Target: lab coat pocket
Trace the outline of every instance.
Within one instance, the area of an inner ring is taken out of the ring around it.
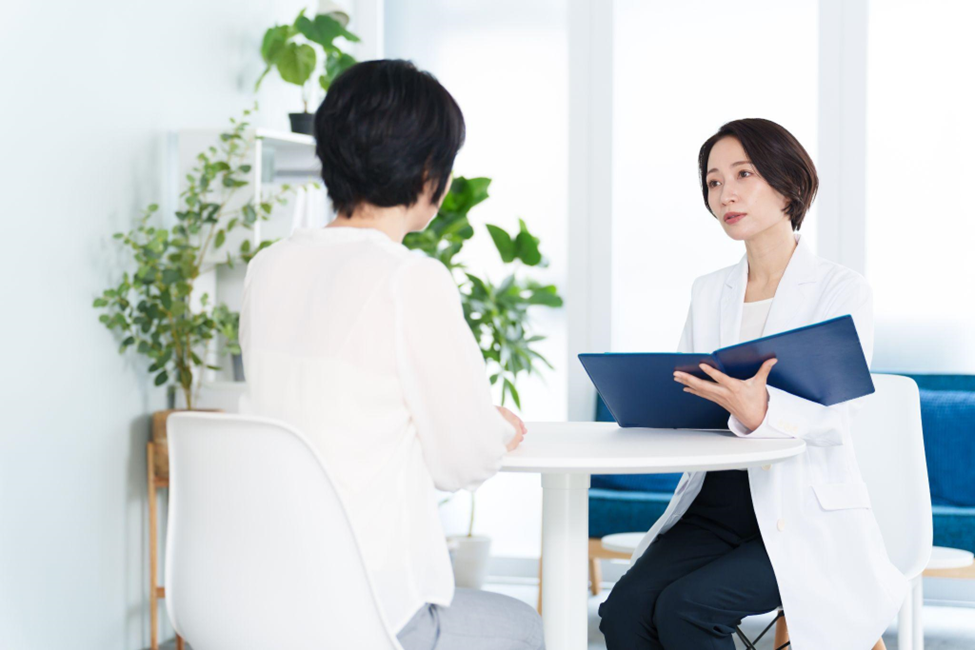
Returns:
[[[849,482],[847,483],[829,483],[813,484],[812,487],[821,506],[825,510],[837,510],[859,508],[871,509],[870,495],[864,482]]]

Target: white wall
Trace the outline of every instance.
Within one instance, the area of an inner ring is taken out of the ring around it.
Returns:
[[[269,3],[256,0],[148,3],[101,0],[94,2],[5,3],[0,11],[0,58],[7,62],[0,86],[2,220],[5,246],[0,258],[0,339],[6,342],[0,393],[0,647],[6,650],[68,648],[100,650],[141,648],[148,646],[145,456],[149,412],[164,406],[164,392],[148,387],[142,360],[117,355],[118,341],[99,323],[91,300],[119,277],[118,261],[110,233],[131,226],[139,208],[164,198],[165,133],[184,126],[221,126],[253,101],[252,85],[262,69],[259,48],[263,31],[275,22],[291,21],[304,3],[292,1]],[[287,129],[287,111],[300,109],[297,90],[269,75],[260,94],[260,125]]]

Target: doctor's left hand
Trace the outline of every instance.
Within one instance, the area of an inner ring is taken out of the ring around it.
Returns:
[[[766,384],[769,373],[778,360],[773,358],[766,361],[752,378],[744,380],[735,379],[704,363],[700,364],[701,370],[715,381],[710,382],[679,371],[674,372],[674,380],[685,385],[684,391],[704,398],[716,403],[727,410],[751,431],[757,429],[765,419],[768,406],[768,395]]]

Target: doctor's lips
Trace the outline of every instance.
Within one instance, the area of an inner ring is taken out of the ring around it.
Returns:
[[[729,212],[724,215],[724,219],[725,223],[732,224],[736,223],[742,219],[748,213],[733,212]]]

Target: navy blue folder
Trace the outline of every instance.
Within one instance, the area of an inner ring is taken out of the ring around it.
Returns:
[[[711,401],[683,391],[684,385],[674,381],[673,372],[679,370],[708,381],[712,381],[698,366],[703,362],[737,379],[752,378],[767,359],[778,358],[768,377],[768,385],[800,397],[828,406],[871,394],[875,390],[852,317],[846,315],[840,317],[720,349],[711,354],[687,353],[622,353],[580,354],[579,358],[602,399],[620,427],[680,428],[728,430],[729,412]]]

